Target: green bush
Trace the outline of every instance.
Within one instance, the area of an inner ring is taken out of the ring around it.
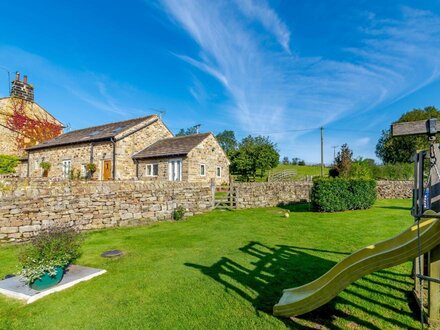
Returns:
[[[311,201],[313,210],[320,212],[334,212],[347,210],[366,209],[372,206],[376,199],[376,181],[369,179],[353,179],[331,178],[319,178],[314,180],[311,195]]]
[[[5,155],[0,155],[0,174],[6,174],[15,173],[15,168],[19,163],[19,158],[15,156]]]
[[[47,271],[52,277],[56,272],[56,267],[64,267],[75,260],[80,256],[80,247],[82,240],[79,231],[67,226],[53,226],[42,231],[30,241],[31,242],[23,247],[19,254],[19,261],[22,267],[20,275],[26,279],[29,284],[42,277]]]
[[[186,210],[185,209],[183,206],[178,206],[173,212],[173,219],[177,221],[182,220],[184,218]]]
[[[394,164],[387,164],[374,167],[374,176],[376,179],[389,180],[409,180],[413,179],[414,173],[414,165],[411,163],[398,163]]]

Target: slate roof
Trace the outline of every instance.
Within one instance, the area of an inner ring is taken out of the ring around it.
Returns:
[[[26,150],[30,151],[40,149],[51,147],[66,145],[89,142],[109,140],[124,131],[134,126],[154,117],[154,115],[142,117],[119,122],[116,122],[98,126],[72,131],[61,135],[53,139],[49,140],[28,148]]]
[[[204,133],[202,134],[197,134],[185,136],[181,136],[163,139],[156,142],[150,146],[139,152],[131,157],[134,159],[139,159],[156,158],[178,156],[182,156],[186,155],[201,142],[212,133]]]

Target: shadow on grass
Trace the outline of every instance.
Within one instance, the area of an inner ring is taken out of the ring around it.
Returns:
[[[411,207],[395,206],[377,206],[377,208],[389,209],[400,210],[404,210],[411,211]]]
[[[303,213],[308,212],[312,212],[310,203],[302,202],[298,203],[280,204],[279,204],[276,206],[282,209],[288,210],[291,212]]]
[[[344,252],[304,248],[285,245],[278,245],[272,247],[253,241],[238,249],[243,253],[254,258],[250,265],[246,267],[228,257],[223,257],[211,266],[207,266],[190,263],[185,263],[185,265],[199,270],[225,287],[226,291],[232,291],[252,303],[258,313],[262,312],[272,315],[272,307],[279,301],[283,289],[300,286],[317,278],[330,269],[336,263],[306,252],[310,251],[340,254],[349,254]],[[343,319],[355,328],[360,327],[371,329],[381,329],[370,322],[336,309],[335,305],[339,303],[351,306],[358,310],[382,321],[392,327],[396,326],[406,328],[406,325],[396,320],[391,319],[358,304],[338,296],[327,304],[309,313],[290,319],[282,319],[289,328],[296,329],[314,329],[324,327],[328,327],[332,329],[340,329],[333,323],[336,318]],[[368,303],[377,304],[376,300],[363,296],[358,292],[348,289],[347,294],[363,299]],[[391,305],[380,303],[378,304],[392,312],[396,312],[395,308]],[[379,286],[375,294],[382,294]],[[395,296],[388,297],[388,301],[392,301]]]

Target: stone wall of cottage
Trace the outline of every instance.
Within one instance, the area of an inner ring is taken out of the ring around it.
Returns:
[[[63,178],[63,161],[67,160],[71,160],[71,168],[76,172],[80,171],[80,176],[85,176],[86,172],[84,166],[90,162],[92,157],[97,169],[94,178],[102,179],[103,160],[112,160],[113,146],[111,142],[95,142],[92,144],[89,142],[87,143],[54,147],[50,148],[34,150],[28,153],[29,171],[29,178],[41,178],[43,173],[40,164],[42,161],[51,163],[51,168],[48,173],[48,178]]]
[[[116,137],[118,139],[123,136],[128,135],[128,136],[118,141],[116,145],[116,179],[126,180],[135,178],[136,174],[136,167],[132,157],[136,153],[144,149],[160,139],[171,137],[174,136],[163,123],[160,119],[148,126],[143,128],[132,134],[130,133],[146,125],[143,123],[139,124],[127,131],[122,132],[121,135]]]
[[[185,156],[186,157],[163,158],[139,160],[138,169],[138,177],[143,180],[150,181],[161,181],[168,180],[168,161],[171,159],[180,159],[182,162],[182,181],[208,183],[213,179],[216,185],[229,184],[229,161],[225,154],[216,140],[211,134]],[[147,164],[158,164],[158,176],[147,176]],[[205,165],[205,174],[201,176],[201,165]],[[216,171],[219,167],[219,173]]]
[[[0,99],[0,154],[13,155],[21,157],[26,154],[25,150],[20,149],[17,144],[17,133],[7,128],[7,120],[12,115],[14,108],[23,107],[27,117],[34,119],[42,119],[52,123],[59,124],[59,122],[51,115],[36,103],[21,100],[17,98],[12,98],[8,97]]]
[[[213,179],[216,185],[226,184],[229,183],[229,161],[226,155],[214,136],[211,134],[206,138],[188,154],[188,181],[193,182],[209,182]],[[201,164],[205,165],[205,175],[201,176]],[[217,168],[219,168],[219,173],[217,173]]]
[[[74,182],[52,182],[48,181],[27,183],[22,181],[16,181],[15,186],[3,186],[0,202],[0,242],[20,241],[29,238],[42,229],[53,224],[67,224],[72,225],[81,230],[97,229],[111,227],[136,225],[172,219],[172,213],[176,207],[181,206],[187,210],[186,215],[192,215],[210,210],[212,206],[212,194],[211,187],[205,184],[178,182],[107,181]]]

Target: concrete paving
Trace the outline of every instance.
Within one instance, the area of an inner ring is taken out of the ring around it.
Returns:
[[[71,287],[78,283],[92,279],[94,277],[104,274],[106,270],[99,269],[75,265],[70,265],[66,270],[62,280],[56,286],[40,291],[33,290],[27,285],[24,279],[18,276],[11,277],[0,281],[0,293],[12,298],[23,300],[28,304],[29,304],[45,296]]]

